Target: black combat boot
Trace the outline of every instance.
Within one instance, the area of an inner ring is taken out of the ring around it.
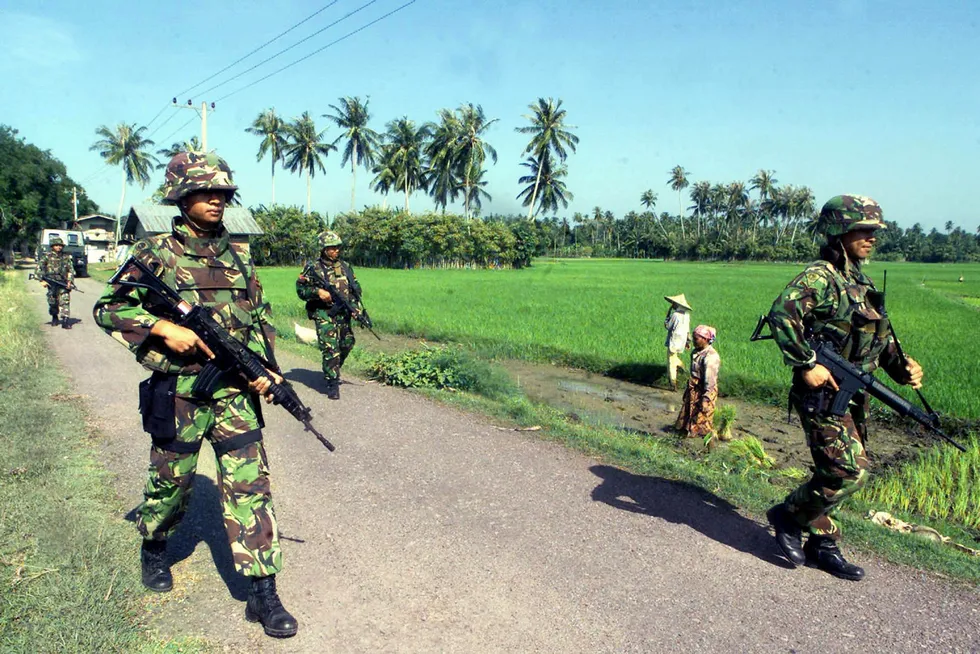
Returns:
[[[802,528],[795,522],[784,502],[770,508],[767,512],[767,519],[774,529],[776,541],[786,558],[795,566],[803,565],[807,558],[802,545]]]
[[[142,582],[145,587],[156,592],[166,592],[172,590],[173,580],[166,556],[166,541],[144,540],[142,545],[141,552]]]
[[[51,316],[51,320],[50,325],[53,326],[57,326],[60,322],[56,313],[52,314],[50,314]]]
[[[297,621],[283,606],[276,590],[275,575],[252,578],[245,610],[245,618],[250,622],[258,622],[262,624],[266,634],[275,637],[284,638],[293,636],[297,633],[298,627]]]
[[[339,378],[335,379],[327,379],[325,385],[325,389],[328,399],[335,400],[340,400],[340,395],[339,390],[340,382]]]
[[[847,562],[844,558],[835,540],[825,536],[811,536],[804,547],[807,565],[819,568],[838,578],[856,581],[860,581],[865,576],[865,572],[861,567]]]
[[[71,319],[69,318],[65,318],[62,322],[62,328],[68,330],[72,329],[71,324]]]

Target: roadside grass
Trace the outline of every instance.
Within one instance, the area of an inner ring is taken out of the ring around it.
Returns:
[[[0,272],[0,417],[0,561],[0,652],[121,652],[166,653],[207,651],[206,644],[195,639],[163,640],[148,631],[146,617],[150,600],[139,580],[138,541],[131,526],[124,521],[108,475],[99,459],[95,435],[87,430],[82,407],[47,354],[44,336],[39,330],[41,319],[31,310],[20,274]]]
[[[874,480],[865,494],[868,501],[895,508],[904,512],[955,522],[980,532],[980,442],[976,438],[966,444],[968,453],[962,453],[950,447],[935,447],[928,450],[912,461],[904,464],[886,476]]]

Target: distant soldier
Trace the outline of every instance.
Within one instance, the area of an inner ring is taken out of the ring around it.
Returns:
[[[52,326],[56,326],[60,323],[63,329],[71,329],[70,314],[70,289],[74,280],[74,271],[72,257],[69,253],[64,252],[64,241],[60,238],[56,237],[50,240],[51,250],[41,254],[38,260],[35,274],[36,278],[46,277],[64,283],[67,288],[41,281],[41,285],[47,289],[47,297]]]
[[[688,305],[685,295],[682,293],[676,296],[663,296],[670,304],[664,323],[667,333],[665,343],[668,353],[668,360],[667,364],[671,390],[677,391],[677,371],[684,368],[680,355],[691,346],[690,323],[690,313],[693,309]]]
[[[767,512],[781,550],[794,565],[808,563],[843,579],[862,580],[865,570],[844,560],[838,545],[842,532],[832,516],[839,503],[860,489],[867,480],[865,444],[868,397],[863,392],[853,396],[848,414],[839,419],[828,411],[838,386],[829,370],[815,361],[816,356],[808,342],[823,341],[831,343],[840,355],[868,374],[881,366],[897,382],[919,388],[923,374],[920,365],[910,358],[902,359],[881,306],[882,297],[861,267],[876,243],[875,232],[886,227],[880,206],[868,197],[844,195],[831,198],[822,208],[818,224],[827,238],[817,261],[813,262],[787,286],[773,304],[767,319],[786,363],[794,368],[789,402],[799,415],[815,465],[813,477]],[[803,530],[810,534],[802,546]]]
[[[716,337],[716,329],[706,325],[698,325],[693,332],[694,350],[691,357],[690,378],[684,392],[682,407],[674,427],[689,438],[704,438],[714,433],[713,421],[718,393],[718,378],[721,362],[719,354],[712,346]]]
[[[318,235],[319,258],[314,262],[308,263],[296,282],[296,291],[299,298],[305,301],[307,314],[314,322],[317,334],[319,348],[322,354],[322,366],[327,397],[333,400],[339,400],[340,370],[356,341],[350,320],[361,318],[363,310],[361,302],[361,288],[350,265],[340,259],[342,240],[334,231],[326,231]]]
[[[138,362],[154,373],[140,385],[140,406],[144,427],[152,437],[149,476],[135,524],[143,537],[141,556],[143,584],[152,591],[170,591],[173,583],[165,545],[185,514],[203,439],[209,440],[215,453],[224,520],[235,570],[252,578],[244,615],[249,622],[261,622],[267,635],[286,638],[297,633],[297,621],[281,604],[276,587],[276,575],[282,568],[282,556],[270,488],[270,471],[262,439],[259,395],[266,395],[272,380],[282,381],[273,371],[252,382],[227,374],[205,389],[197,383],[210,377],[201,373],[214,355],[195,333],[160,315],[158,301],[146,290],[109,285],[93,309],[97,324],[136,355]],[[214,154],[183,152],[172,158],[165,172],[165,201],[179,210],[170,232],[142,240],[133,246],[133,255],[152,269],[188,303],[210,308],[216,321],[245,346],[272,362],[274,334],[248,244],[231,242],[223,221],[224,209],[237,189],[227,163]]]

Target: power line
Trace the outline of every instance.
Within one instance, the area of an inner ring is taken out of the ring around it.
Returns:
[[[219,98],[216,102],[222,101],[265,80],[270,78],[299,63],[346,39],[383,20],[415,3],[418,0],[411,0],[404,4],[372,21],[348,33],[332,42],[281,68],[238,89]]]
[[[379,0],[370,0],[370,1],[324,27],[306,37],[247,69],[219,83],[200,93],[199,95],[205,95],[218,88],[250,72],[303,43],[318,35],[333,26],[343,21],[373,4]]]
[[[148,134],[147,134],[145,138],[148,139],[154,134],[158,131],[172,119],[177,115],[177,111],[175,110],[161,123]],[[172,107],[174,105],[168,105]]]
[[[340,0],[334,0],[279,34],[238,59],[224,68],[177,94],[177,97],[180,97],[231,68],[285,35],[335,4]]]
[[[166,137],[165,136],[162,140],[163,144],[180,131],[186,127],[198,117],[192,116],[189,120],[177,128]]]
[[[147,123],[145,125],[147,128],[165,111],[168,106],[170,106],[169,103],[163,106],[151,120]]]

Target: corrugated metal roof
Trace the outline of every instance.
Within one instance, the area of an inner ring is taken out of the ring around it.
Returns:
[[[138,222],[147,234],[157,234],[171,231],[172,219],[179,211],[171,205],[134,205],[130,211],[123,232],[127,234],[135,234]],[[231,235],[255,235],[263,233],[249,210],[243,207],[226,207],[223,220],[224,225]]]

